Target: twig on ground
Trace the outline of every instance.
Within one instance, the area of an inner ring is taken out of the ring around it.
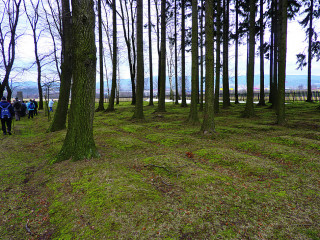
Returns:
[[[173,186],[173,184],[166,183],[162,178],[160,178],[162,183],[168,186]]]
[[[29,220],[28,218],[27,221],[27,222],[25,226],[27,232],[31,234],[32,236],[33,234],[28,226]]]

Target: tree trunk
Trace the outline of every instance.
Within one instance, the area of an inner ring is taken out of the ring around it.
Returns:
[[[275,25],[273,13],[274,9],[274,0],[272,0],[271,6],[272,12],[271,28],[270,39],[270,70],[269,74],[270,82],[269,99],[269,103],[272,103],[273,105],[274,99],[274,25]]]
[[[312,94],[311,77],[312,57],[312,46],[313,28],[313,0],[310,0],[311,4],[310,9],[310,11],[309,16],[310,14],[309,23],[309,32],[308,41],[309,39],[308,45],[309,43],[308,50],[308,83],[307,98],[306,102],[312,102]]]
[[[112,81],[111,93],[110,95],[108,108],[105,110],[109,112],[116,110],[114,109],[115,93],[116,95],[117,75],[116,73],[117,71],[117,31],[116,4],[116,0],[113,0],[113,53],[112,66],[113,64]]]
[[[199,122],[197,105],[198,101],[198,94],[197,92],[198,88],[197,83],[198,85],[198,11],[197,0],[192,0],[192,44],[191,49],[192,55],[191,80],[192,84],[191,95],[191,104],[189,116],[189,122],[193,124],[197,124]]]
[[[179,100],[180,96],[179,98],[178,83],[178,60],[177,41],[177,0],[175,0],[175,15],[174,19],[175,31],[175,90],[176,94],[175,100],[175,104],[179,104],[178,100]]]
[[[205,0],[201,0],[201,6],[200,23],[200,102],[199,111],[203,111],[203,100],[204,95],[203,97],[204,73],[203,56],[203,1]],[[212,65],[210,66],[213,66],[213,62],[212,60]],[[214,15],[210,16],[213,17],[213,16]],[[213,55],[213,50],[212,53]]]
[[[61,69],[60,88],[59,97],[57,107],[54,115],[53,120],[49,128],[50,132],[58,131],[66,128],[66,122],[68,111],[71,84],[72,74],[72,46],[73,42],[72,37],[72,16],[71,16],[69,0],[63,0],[62,3],[62,58]]]
[[[150,97],[149,106],[153,106],[154,105],[153,100],[153,73],[152,56],[152,45],[151,28],[151,0],[148,0],[148,28],[149,46],[149,60],[150,78]]]
[[[185,0],[181,0],[181,5],[182,3],[181,9],[182,13],[181,11],[181,71],[182,71],[181,76],[182,90],[181,88],[182,94],[182,100],[181,107],[187,107],[186,98],[186,91],[185,80],[186,82],[185,75]]]
[[[223,28],[223,108],[228,108],[230,105],[229,81],[229,71],[228,62],[229,55],[228,57],[229,45],[229,0],[223,0],[224,5],[223,8],[223,17],[224,21]]]
[[[217,40],[216,46],[217,44],[216,51],[216,76],[215,89],[214,108],[214,112],[217,113],[219,112],[219,102],[220,84],[220,70],[221,66],[220,61],[221,40],[221,0],[217,0]]]
[[[161,51],[160,58],[160,65],[161,69],[160,78],[160,94],[158,102],[158,111],[161,112],[165,112],[165,102],[166,82],[166,13],[166,0],[161,0],[161,48],[160,53]]]
[[[235,104],[237,104],[239,103],[238,94],[238,54],[239,36],[238,22],[239,10],[239,0],[236,0],[236,23],[235,46]]]
[[[278,30],[278,23],[279,25],[278,18],[279,13],[278,8],[278,4],[277,0],[274,0],[274,42],[274,46],[273,55],[274,53],[273,62],[274,66],[273,67],[273,98],[272,107],[276,109],[275,110],[277,113],[277,109],[278,103],[277,105],[278,95],[278,52],[279,48],[278,47],[278,39],[279,35]]]
[[[264,82],[264,33],[263,14],[263,0],[260,0],[260,96],[259,103],[258,105],[263,106],[267,105],[265,103]]]
[[[133,118],[140,119],[144,119],[143,108],[143,103],[144,81],[144,69],[143,48],[143,0],[137,0],[137,6],[136,29],[137,51],[137,77],[136,90],[137,88],[136,94],[137,98],[136,99],[135,111],[133,117]]]
[[[254,82],[254,71],[255,39],[255,0],[250,0],[249,2],[250,6],[249,27],[249,56],[248,63],[247,84],[247,93],[246,106],[243,115],[245,117],[253,117],[254,115],[254,111],[253,98],[254,94],[253,90]]]
[[[287,0],[281,0],[280,3],[280,7],[279,11],[280,13],[280,17],[279,46],[279,56],[278,87],[278,108],[277,122],[280,126],[281,125],[285,124],[285,90],[286,68],[286,61],[287,39]]]
[[[88,159],[99,156],[93,138],[93,124],[95,101],[95,97],[96,61],[95,28],[94,0],[79,0],[77,1],[72,1],[73,19],[73,72],[72,99],[67,133],[62,147],[56,161],[66,160],[70,158],[74,161],[84,159]]]
[[[99,74],[100,80],[100,88],[99,105],[96,111],[103,111],[104,109],[104,88],[103,69],[103,50],[102,31],[102,23],[101,4],[101,0],[98,0],[98,20],[99,38],[99,60],[100,76]]]
[[[205,52],[206,70],[205,93],[205,106],[203,119],[202,128],[201,129],[203,133],[207,133],[211,134],[215,132],[214,115],[214,68],[211,66],[214,66],[213,41],[214,36],[213,33],[213,0],[206,0],[205,7],[206,7],[205,24],[205,35],[206,33],[205,40]]]

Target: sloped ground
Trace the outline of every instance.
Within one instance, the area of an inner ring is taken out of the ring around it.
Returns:
[[[24,119],[16,124],[14,136],[1,136],[0,177],[0,239],[320,239],[320,114],[315,104],[297,103],[287,105],[288,124],[285,128],[274,124],[275,116],[274,111],[267,108],[256,108],[257,118],[245,119],[239,117],[244,105],[234,106],[216,116],[216,135],[211,137],[200,134],[200,126],[192,126],[185,123],[189,110],[169,103],[166,113],[153,113],[155,108],[145,107],[146,122],[132,121],[133,107],[123,102],[114,113],[96,113],[94,124],[95,139],[102,158],[75,162],[67,161],[52,165],[48,164],[60,150],[66,131],[45,133],[49,124],[43,113],[32,120]]]

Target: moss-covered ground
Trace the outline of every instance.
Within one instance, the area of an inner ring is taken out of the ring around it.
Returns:
[[[32,120],[24,119],[15,123],[13,136],[1,136],[0,152],[0,239],[320,239],[320,112],[315,104],[295,103],[287,105],[287,126],[276,126],[276,116],[271,108],[261,107],[255,109],[257,116],[248,120],[240,117],[245,105],[233,106],[216,115],[216,134],[212,136],[202,135],[199,126],[187,125],[186,120],[190,109],[167,103],[166,113],[154,113],[156,107],[145,106],[145,122],[132,121],[133,107],[128,103],[121,103],[115,112],[109,113],[99,112],[95,114],[94,127],[95,141],[101,155],[99,159],[89,159],[77,162],[67,161],[50,165],[62,146],[66,131],[47,133],[49,122],[42,112]]]

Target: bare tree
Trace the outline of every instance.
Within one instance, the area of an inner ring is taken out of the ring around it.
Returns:
[[[136,102],[135,84],[136,72],[136,48],[135,35],[134,37],[135,31],[135,19],[136,14],[135,1],[131,0],[127,0],[129,1],[120,1],[120,7],[121,11],[120,18],[121,18],[124,35],[125,42],[127,47],[128,56],[128,60],[129,64],[131,80],[132,90],[132,104],[133,106]]]
[[[39,21],[39,17],[40,15],[39,10],[40,0],[35,0],[37,1],[29,0],[28,2],[28,6],[32,9],[28,9],[26,4],[26,0],[24,0],[24,4],[25,12],[31,27],[34,45],[35,62],[37,67],[37,79],[39,98],[39,109],[42,110],[43,108],[43,94],[41,80],[41,73],[42,69],[41,62],[44,58],[45,56],[41,57],[39,53],[39,47],[38,49],[39,44],[39,40],[43,31],[43,30],[38,31]]]
[[[20,15],[20,7],[22,0],[8,0],[2,1],[3,12],[0,21],[0,48],[2,57],[1,64],[5,70],[4,78],[0,84],[0,96],[2,96],[5,88],[7,89],[8,96],[7,97],[9,101],[12,96],[12,91],[9,85],[9,79],[10,75],[15,59],[16,42],[19,36],[17,34],[17,28],[18,22]]]

